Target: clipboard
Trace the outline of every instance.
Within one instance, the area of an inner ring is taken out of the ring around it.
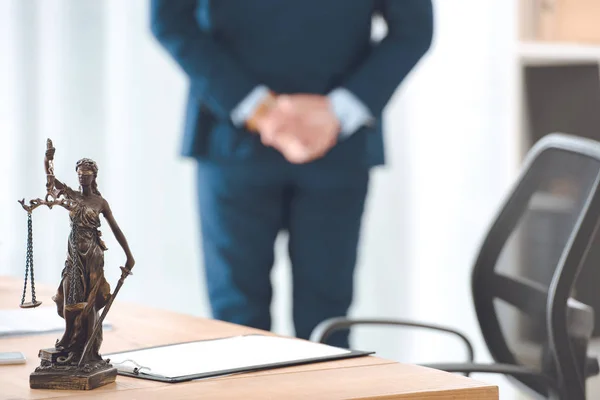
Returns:
[[[174,383],[277,368],[372,355],[374,352],[351,350],[293,338],[256,334],[246,335],[179,343],[150,347],[103,355],[117,370],[119,375],[170,383]]]

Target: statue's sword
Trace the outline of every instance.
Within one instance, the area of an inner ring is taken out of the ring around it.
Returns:
[[[132,273],[121,266],[122,274],[112,295],[107,303],[104,308],[101,315],[95,325],[91,335],[85,345],[79,362],[78,367],[82,366],[86,357],[90,350],[91,346],[98,334],[102,326],[103,321],[107,314],[115,298],[124,282],[126,277]]]

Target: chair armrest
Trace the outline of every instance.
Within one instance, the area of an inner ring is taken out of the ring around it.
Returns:
[[[422,366],[454,373],[464,373],[468,374],[473,373],[490,373],[508,375],[516,378],[523,377],[534,378],[551,390],[558,394],[560,390],[556,382],[549,377],[540,373],[540,372],[529,368],[510,364],[489,364],[467,363],[434,363],[432,364],[419,364]]]
[[[317,325],[311,334],[310,341],[324,343],[329,336],[336,331],[349,328],[355,325],[373,325],[394,326],[419,328],[433,330],[450,334],[456,336],[463,341],[467,348],[468,356],[468,362],[474,362],[474,349],[467,336],[460,332],[443,326],[429,324],[425,324],[401,320],[375,319],[351,319],[343,317],[336,317],[322,321],[319,325]]]

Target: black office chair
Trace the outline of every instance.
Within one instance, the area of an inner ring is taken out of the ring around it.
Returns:
[[[426,328],[456,335],[467,345],[468,363],[426,365],[450,372],[467,374],[477,372],[502,374],[537,398],[569,400],[583,400],[586,396],[586,379],[599,373],[598,360],[586,354],[594,326],[594,310],[589,306],[577,301],[576,280],[600,221],[600,143],[590,140],[563,134],[551,134],[538,141],[527,155],[520,176],[485,237],[472,272],[472,291],[475,310],[484,340],[495,362],[491,364],[475,364],[473,347],[465,335],[448,327],[398,320],[332,318],[323,322],[313,330],[311,340],[324,343],[333,332],[357,325],[381,325]]]

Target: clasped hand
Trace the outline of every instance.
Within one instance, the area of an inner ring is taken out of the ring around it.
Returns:
[[[325,96],[310,94],[297,94],[293,95],[280,95],[274,100],[274,104],[259,122],[258,127],[261,140],[264,145],[274,147],[291,163],[300,164],[309,162],[322,157],[335,145],[340,129],[340,124],[330,105],[329,99]]]

